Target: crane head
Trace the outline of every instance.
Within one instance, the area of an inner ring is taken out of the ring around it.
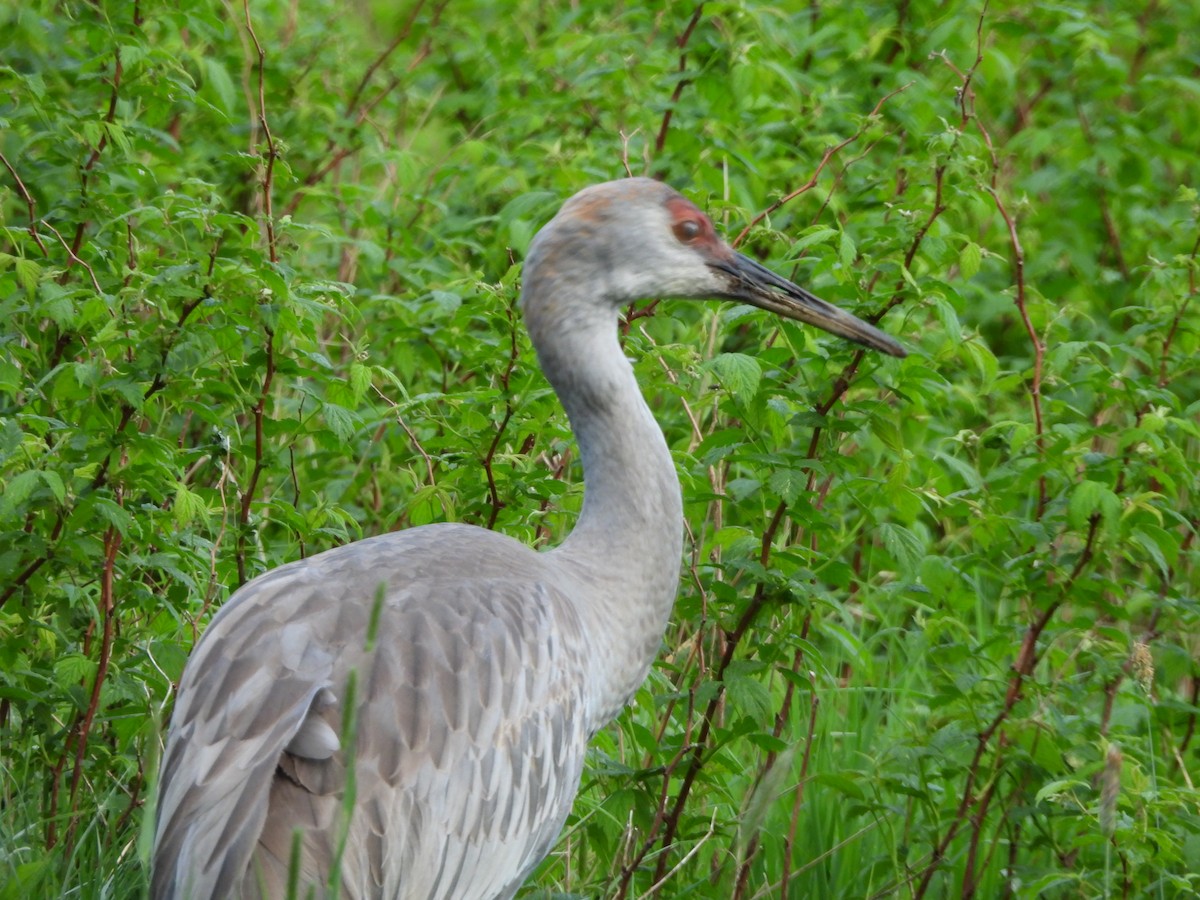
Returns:
[[[649,178],[629,178],[588,187],[570,198],[534,239],[525,264],[526,299],[533,293],[552,293],[553,282],[586,281],[593,296],[617,306],[652,297],[692,299],[726,299],[747,303],[786,318],[811,324],[849,340],[900,358],[907,354],[900,344],[874,326],[826,302],[733,249],[718,235],[711,221],[696,205],[666,185]]]

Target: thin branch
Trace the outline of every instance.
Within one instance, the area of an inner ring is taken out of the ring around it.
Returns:
[[[910,87],[914,82],[909,82],[881,97],[863,124],[854,134],[826,150],[817,166],[807,182],[776,201],[753,218],[732,241],[731,245],[736,248],[743,242],[751,230],[769,216],[788,203],[816,186],[820,175],[831,159],[847,146],[860,138],[868,128],[872,119],[879,114],[884,104],[890,99]]]
[[[78,793],[88,741],[100,702],[101,693],[109,668],[115,630],[115,605],[113,589],[116,557],[122,543],[122,536],[114,526],[110,526],[104,537],[104,560],[101,578],[100,608],[103,624],[99,658],[87,707],[75,735],[75,754],[69,795],[71,808],[69,825],[66,836],[66,857],[70,857],[78,821]],[[122,502],[121,490],[117,490],[117,504]]]
[[[266,367],[257,401],[252,411],[255,435],[254,454],[254,465],[245,489],[242,494],[238,520],[240,528],[238,538],[237,563],[240,583],[244,583],[247,576],[244,545],[245,541],[245,533],[249,523],[250,512],[255,496],[258,481],[264,468],[264,424],[266,404],[275,374],[275,356],[274,331],[268,326],[264,326],[266,337]]]
[[[270,261],[274,264],[278,263],[277,243],[273,212],[272,187],[275,162],[278,158],[278,151],[268,122],[265,99],[265,52],[254,30],[249,9],[249,0],[243,0],[243,5],[246,28],[257,52],[258,108],[258,122],[264,134],[267,147],[267,151],[263,175],[260,183],[263,203],[263,226],[265,231]]]
[[[1003,705],[991,722],[977,737],[976,746],[962,790],[962,797],[954,817],[942,838],[935,846],[914,895],[919,898],[924,896],[951,843],[965,821],[971,807],[982,800],[974,797],[974,788],[979,780],[983,758],[993,738],[1009,717],[1021,697],[1025,682],[1032,674],[1039,659],[1037,644],[1046,627],[1065,601],[1078,578],[1093,559],[1095,543],[1101,518],[1097,513],[1091,517],[1084,548],[1071,572],[1060,588],[1059,596],[1042,611],[1027,629],[1012,668],[1012,672]]]
[[[1045,352],[1045,348],[1034,327],[1028,312],[1024,253],[1015,222],[996,189],[990,186],[985,188],[992,197],[1006,225],[1012,250],[1012,262],[1016,293],[1014,302],[1033,349],[1034,359],[1033,372],[1029,387],[1029,392],[1035,420],[1036,445],[1041,458],[1045,455],[1045,427],[1041,403],[1041,390]],[[1042,474],[1038,481],[1038,501],[1036,517],[1040,521],[1048,505],[1048,491],[1046,475]]]
[[[52,559],[57,542],[63,532],[69,510],[61,505],[55,515],[55,521],[45,550],[16,576],[0,595],[0,608],[48,562]],[[189,317],[200,304],[211,295],[211,284],[206,284],[201,294],[184,305],[173,329],[161,352],[160,367],[151,383],[143,393],[143,399],[148,399],[166,385],[165,370],[168,356]],[[106,483],[111,461],[111,452],[105,456],[88,486],[87,490],[94,491]],[[128,426],[135,412],[133,406],[127,403],[121,403],[121,416],[114,431],[114,445]],[[221,241],[218,237],[210,253],[208,275],[211,280],[217,254]]]
[[[26,229],[34,241],[42,252],[43,256],[49,256],[48,251],[39,234],[36,225],[37,219],[34,200],[16,170],[2,153],[0,153],[0,161],[11,175],[16,185],[18,192],[26,204],[29,221]]]
[[[801,810],[803,806],[804,793],[811,757],[820,702],[814,673],[810,671],[809,676],[811,693],[808,726],[801,766],[800,774],[793,803],[783,857],[783,867],[781,875],[781,882],[785,887],[789,880],[789,873]],[[801,640],[806,640],[811,616],[806,617]],[[781,892],[781,900],[786,900],[786,886]],[[802,652],[797,650],[798,655]]]
[[[95,291],[99,294],[103,294],[103,291],[92,267],[85,261],[77,255],[79,240],[74,241],[75,246],[69,245],[62,235],[53,225],[43,220],[41,225],[51,231],[66,251],[71,264],[79,264],[87,271]]]
[[[417,0],[404,24],[394,39],[367,67],[357,87],[346,104],[344,115],[348,118],[356,109],[364,91],[374,74],[409,34],[426,0]]]
[[[683,90],[692,81],[681,76],[686,72],[687,58],[686,48],[701,18],[705,3],[701,2],[696,7],[690,20],[684,30],[676,40],[676,45],[680,50],[678,69],[680,77],[676,84],[664,114],[655,142],[655,150],[657,154],[664,148],[674,110],[682,95]]]
[[[693,785],[705,759],[705,751],[723,699],[723,676],[744,639],[769,599],[765,582],[759,582],[751,599],[733,630],[725,635],[724,647],[713,678],[719,687],[715,695],[706,706],[696,738],[689,746],[688,760],[677,795],[671,808],[662,818],[663,827],[661,837],[653,827],[639,851],[623,868],[617,897],[626,897],[633,874],[659,842],[664,850],[658,855],[654,878],[656,883],[661,881],[667,869],[669,855],[667,851],[672,844]],[[866,122],[855,134],[826,151],[807,183],[778,201],[753,219],[732,243],[737,246],[752,227],[786,203],[814,187],[822,170],[842,149],[861,137],[867,127]],[[767,567],[775,539],[784,521],[789,504],[780,501],[763,535],[760,550],[760,565]],[[905,90],[910,85],[906,84],[882,96],[869,116],[877,115],[887,100]],[[844,387],[838,390],[830,405],[845,391]]]
[[[408,437],[424,461],[429,485],[432,486],[436,484],[435,468],[432,459],[403,417],[398,404],[372,384],[373,391],[390,406],[391,406],[397,422]],[[382,434],[377,432],[375,440],[378,441]]]
[[[1028,312],[1025,273],[1025,259],[1016,224],[1001,196],[999,186],[999,160],[989,131],[976,112],[974,93],[970,85],[976,70],[983,60],[984,22],[989,4],[985,2],[978,19],[976,33],[976,57],[970,69],[964,73],[953,64],[944,51],[934,55],[939,58],[961,78],[958,94],[962,128],[973,121],[989,150],[991,165],[990,183],[984,187],[991,197],[1006,224],[1012,253],[1012,264],[1016,295],[1014,301],[1033,348],[1034,370],[1029,388],[1035,420],[1035,442],[1040,458],[1045,455],[1045,430],[1041,402],[1041,390],[1045,349],[1033,326]],[[1036,519],[1042,519],[1048,504],[1047,478],[1043,473],[1038,479],[1038,501]]]
[[[661,840],[663,851],[658,858],[654,879],[659,882],[665,872],[668,856],[667,850],[672,844],[691,789],[702,766],[709,736],[725,693],[721,689],[709,702],[705,711],[700,730],[692,749],[689,762],[673,806],[666,818]],[[759,581],[753,596],[733,630],[726,636],[725,647],[714,674],[714,681],[723,687],[723,677],[743,639],[768,600],[765,582]],[[788,507],[786,501],[780,501],[761,539],[759,561],[763,569],[767,568],[776,534],[782,523]],[[642,858],[648,852],[653,842],[643,848]]]
[[[510,303],[506,310],[509,322],[510,338],[510,347],[509,358],[500,378],[505,398],[505,412],[482,461],[488,483],[490,512],[486,527],[490,530],[494,528],[500,511],[505,505],[500,499],[493,469],[494,458],[502,438],[514,414],[513,398],[510,389],[511,376],[518,362],[519,352],[517,333],[517,323]]]
[[[114,66],[107,112],[103,120],[106,125],[112,125],[115,118],[123,71],[119,45],[114,51]],[[108,129],[104,128],[98,141],[80,170],[80,198],[86,198],[91,171],[99,159],[108,142]],[[54,231],[68,251],[70,262],[57,280],[61,284],[65,284],[69,276],[70,265],[74,262],[82,262],[78,255],[87,225],[87,221],[79,221],[69,248],[59,234]],[[87,267],[98,292],[100,292],[94,273]],[[43,221],[44,225],[49,228],[49,224]]]
[[[673,868],[655,881],[649,890],[640,896],[640,900],[655,894],[669,878],[691,859],[700,849],[706,841],[714,835],[717,812],[714,811],[707,831]]]
[[[1096,181],[1096,198],[1099,205],[1102,219],[1109,244],[1112,249],[1114,260],[1124,279],[1129,280],[1131,274],[1126,259],[1117,225],[1112,213],[1108,192],[1102,182]],[[1085,141],[1095,150],[1097,143],[1079,97],[1074,96],[1076,112]],[[1106,178],[1109,174],[1107,164],[1102,159],[1098,162],[1097,171],[1098,179]]]
[[[409,16],[389,45],[369,64],[343,112],[344,119],[351,120],[350,129],[354,131],[365,122],[373,109],[402,83],[401,75],[393,74],[370,101],[362,103],[363,95],[373,76],[409,35],[426,0],[418,0]],[[304,177],[284,208],[284,216],[292,215],[307,194],[307,190],[320,182],[345,160],[361,150],[364,145],[360,142],[339,148],[337,135],[327,137],[325,148],[319,157],[324,160]],[[404,71],[409,75],[429,54],[432,40],[428,36],[414,54]],[[433,11],[429,25],[430,34],[436,26],[449,0],[442,0]]]
[[[622,144],[621,162],[627,177],[634,177],[629,162],[629,145],[631,138],[639,132],[636,128],[633,132],[627,135],[622,129],[618,131]]]
[[[1199,289],[1197,282],[1198,254],[1200,254],[1200,235],[1199,233],[1188,258],[1188,295],[1179,306],[1164,339],[1159,365],[1159,386],[1164,387],[1168,384],[1167,369],[1170,350],[1180,323],[1188,309],[1193,298],[1197,295]]]

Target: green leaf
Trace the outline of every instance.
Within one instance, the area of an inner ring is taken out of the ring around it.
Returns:
[[[722,353],[711,360],[708,366],[716,375],[726,389],[740,402],[745,403],[757,393],[762,373],[761,366],[756,358],[740,353]]]
[[[177,525],[183,527],[202,519],[207,515],[207,508],[202,498],[181,482],[177,484],[172,507],[173,516]]]
[[[1052,802],[1056,801],[1065,794],[1072,794],[1078,792],[1087,793],[1091,791],[1091,787],[1086,781],[1067,779],[1056,779],[1042,786],[1035,795],[1035,803],[1040,803],[1048,801]]]
[[[54,664],[55,678],[61,686],[83,683],[89,683],[94,677],[96,669],[96,663],[87,657],[80,654],[67,654],[58,658]]]
[[[351,390],[351,400],[356,404],[361,403],[370,387],[372,378],[372,367],[354,361],[350,367],[348,380]]]
[[[58,472],[49,469],[40,471],[41,479],[54,497],[57,502],[61,503],[65,501],[66,497],[66,488],[62,479]]]
[[[349,441],[353,435],[358,425],[358,419],[352,412],[342,406],[330,403],[326,403],[321,406],[325,421],[339,441]]]
[[[210,56],[205,56],[201,61],[205,77],[205,83],[212,91],[218,106],[227,114],[232,115],[238,107],[237,97],[238,93],[226,67],[220,59]]]
[[[960,273],[963,279],[968,281],[976,275],[981,267],[982,251],[978,244],[969,241],[964,245],[960,254],[959,263]]]
[[[1072,528],[1079,530],[1085,529],[1091,517],[1098,514],[1108,520],[1120,515],[1121,501],[1107,485],[1094,481],[1085,479],[1075,486],[1070,499],[1068,509],[1068,521]]]
[[[787,468],[789,469],[776,469],[770,474],[769,485],[771,491],[790,504],[796,500],[807,485],[807,474],[800,470]]]
[[[892,523],[883,523],[878,526],[878,531],[883,541],[884,546],[903,572],[907,574],[914,574],[925,554],[925,544],[911,529]]]
[[[38,305],[39,311],[50,319],[61,328],[73,327],[77,321],[76,306],[71,294],[51,280],[46,280],[39,284],[40,301]]]
[[[19,283],[29,296],[33,296],[36,292],[41,276],[41,267],[33,260],[21,257],[14,257],[13,262]]]
[[[957,313],[954,308],[944,297],[934,294],[932,298],[940,320],[944,334],[952,340],[957,341],[961,334],[961,326],[958,319]]]
[[[962,345],[963,351],[972,362],[979,376],[981,393],[985,394],[991,391],[999,374],[999,363],[996,357],[988,347],[980,340],[976,339],[964,340]]]
[[[730,704],[737,713],[746,716],[759,725],[764,725],[769,722],[772,714],[772,701],[770,691],[758,678],[739,672],[727,672],[724,681]]]
[[[847,268],[851,268],[856,259],[858,253],[856,245],[849,233],[843,230],[840,234],[839,251],[839,257],[842,265]]]
[[[1149,556],[1154,563],[1160,576],[1164,579],[1170,579],[1172,570],[1178,561],[1179,545],[1172,535],[1163,528],[1150,524],[1144,524],[1132,531],[1130,536]]]
[[[92,505],[100,518],[113,527],[123,536],[128,536],[130,529],[134,526],[134,521],[130,513],[118,504],[105,497],[99,497],[92,500]]]
[[[29,499],[41,480],[41,473],[35,470],[27,470],[17,474],[9,479],[0,494],[0,518],[8,518],[14,515]]]
[[[825,226],[818,226],[806,232],[793,243],[789,256],[794,259],[805,249],[815,244],[825,242],[839,235],[839,230]]]

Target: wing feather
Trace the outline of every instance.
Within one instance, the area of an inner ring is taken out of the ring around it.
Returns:
[[[335,877],[342,896],[463,900],[510,897],[554,843],[578,786],[587,734],[584,693],[586,654],[574,609],[550,576],[539,577],[539,556],[499,535],[463,526],[436,526],[363,541],[266,574],[235,593],[199,642],[184,674],[164,760],[152,897],[185,900],[282,895],[297,834],[302,893],[320,897]],[[342,734],[344,721],[354,722],[353,733]]]

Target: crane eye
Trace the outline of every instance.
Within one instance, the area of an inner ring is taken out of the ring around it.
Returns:
[[[694,219],[684,219],[674,224],[673,229],[675,235],[682,243],[690,243],[700,236],[703,232],[703,228],[700,222]]]

